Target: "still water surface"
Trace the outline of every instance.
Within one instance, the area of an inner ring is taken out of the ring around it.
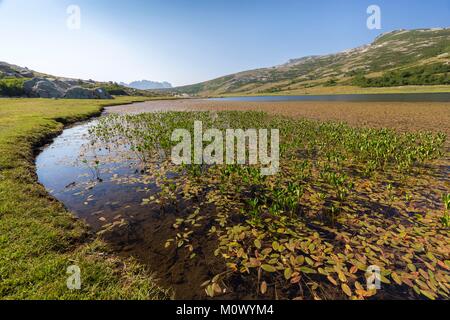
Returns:
[[[208,99],[214,101],[231,101],[254,102],[292,101],[324,101],[373,102],[450,102],[450,93],[410,93],[408,94],[355,94],[333,95],[314,95],[292,96],[256,96],[236,97],[214,98]]]

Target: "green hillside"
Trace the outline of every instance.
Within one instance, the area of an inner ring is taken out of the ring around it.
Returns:
[[[319,56],[310,56],[291,60],[283,65],[247,71],[193,85],[176,88],[177,93],[185,93],[193,95],[250,94],[269,94],[301,92],[322,92],[332,91],[331,87],[348,87],[361,88],[407,86],[412,85],[419,86],[450,85],[450,28],[444,29],[399,30],[384,34],[375,39],[372,44],[334,54]]]

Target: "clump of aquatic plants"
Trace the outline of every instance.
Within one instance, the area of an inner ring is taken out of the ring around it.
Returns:
[[[443,199],[444,207],[444,214],[442,218],[441,219],[442,225],[447,228],[449,228],[450,226],[450,194],[444,194],[442,198]]]
[[[443,219],[441,210],[426,210],[415,204],[423,195],[424,185],[419,186],[419,176],[426,176],[432,162],[444,155],[445,135],[427,132],[401,133],[388,129],[354,128],[342,123],[298,120],[256,112],[169,112],[127,116],[110,116],[103,119],[92,131],[93,135],[112,147],[124,140],[143,163],[157,162],[163,172],[176,174],[158,181],[162,191],[155,201],[160,204],[181,199],[195,204],[195,211],[181,211],[174,219],[173,234],[168,236],[166,247],[187,250],[191,259],[198,259],[192,239],[196,236],[218,243],[214,255],[223,262],[224,270],[204,283],[205,294],[212,297],[229,291],[229,279],[239,276],[255,296],[320,299],[339,298],[363,299],[376,296],[377,292],[366,287],[366,271],[372,266],[380,267],[383,292],[395,297],[399,294],[437,299],[450,298],[448,229],[443,229],[442,225],[448,226],[449,195],[444,198],[446,209]],[[280,172],[273,176],[261,177],[258,165],[244,165],[228,164],[208,166],[200,165],[173,166],[169,159],[160,157],[161,153],[168,155],[174,143],[169,139],[174,129],[184,128],[192,132],[194,121],[202,121],[205,128],[224,130],[228,128],[276,128],[280,130]],[[145,204],[153,203],[148,198]]]

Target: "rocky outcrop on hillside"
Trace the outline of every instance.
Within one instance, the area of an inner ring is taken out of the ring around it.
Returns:
[[[112,99],[112,97],[104,88],[96,88],[92,89],[74,85],[74,81],[67,81],[59,79],[34,78],[24,83],[24,91],[29,97],[48,98],[84,99]]]
[[[24,82],[24,90],[27,95],[31,97],[48,98],[61,98],[64,96],[66,88],[62,87],[55,82],[57,81],[51,81],[47,79],[39,78],[32,78],[34,79]]]
[[[2,77],[23,78],[33,78],[34,74],[31,70],[14,65],[9,64],[5,62],[0,62],[0,78]]]
[[[89,89],[81,87],[72,87],[67,90],[64,96],[64,98],[71,99],[112,99],[112,97],[104,88]]]
[[[38,98],[55,98],[78,99],[113,99],[107,90],[101,87],[101,84],[91,80],[87,81],[75,79],[56,77],[46,75],[26,68],[0,61],[0,80],[5,79],[7,81],[11,79],[17,79],[23,82],[23,89],[21,84],[13,94],[15,96],[24,96]],[[0,90],[0,95],[3,93]]]

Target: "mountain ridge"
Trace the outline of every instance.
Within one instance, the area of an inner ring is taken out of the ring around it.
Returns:
[[[146,80],[141,80],[139,81],[135,81],[128,83],[121,82],[120,85],[131,88],[142,90],[146,90],[165,89],[170,89],[172,88],[172,84],[168,82],[164,81],[165,82],[161,82]]]
[[[437,84],[450,85],[450,78],[447,74],[450,70],[450,28],[432,28],[434,29],[396,30],[384,33],[375,38],[372,43],[335,53],[323,55],[313,55],[292,59],[283,64],[277,66],[244,71],[195,84],[175,88],[175,92],[201,96],[235,94],[259,94],[288,93],[302,90],[306,92],[310,88],[325,88],[336,86],[381,87],[415,85],[433,85]]]

